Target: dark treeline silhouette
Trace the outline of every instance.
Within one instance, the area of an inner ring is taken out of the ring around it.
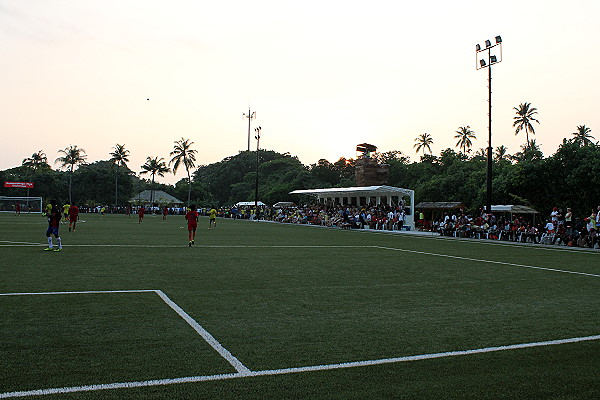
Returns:
[[[73,203],[81,205],[124,205],[139,192],[148,189],[162,190],[186,202],[190,201],[201,206],[225,206],[241,201],[255,201],[256,151],[242,151],[219,162],[200,166],[191,173],[191,186],[185,177],[172,186],[140,178],[126,166],[115,167],[114,161],[106,160],[81,165],[72,171],[53,170],[47,163],[25,159],[23,165],[0,172],[2,181],[33,181],[35,186],[28,195],[56,199],[62,203],[69,202],[69,185]],[[544,214],[553,207],[571,207],[575,215],[585,216],[600,204],[600,146],[574,138],[569,140],[565,139],[553,155],[545,158],[533,140],[516,154],[508,155],[505,148],[495,156],[493,171],[493,204],[522,204],[531,206]],[[379,161],[390,165],[389,185],[415,190],[416,201],[460,201],[473,213],[484,206],[485,197],[486,159],[480,152],[471,157],[465,153],[446,148],[439,156],[424,153],[418,161],[412,161],[400,151],[391,151],[374,154]],[[304,165],[294,156],[261,149],[259,168],[259,200],[269,204],[281,201],[305,202],[309,200],[288,194],[295,189],[354,186],[354,160],[342,158],[334,162],[322,159],[311,165]],[[1,194],[5,196],[26,196],[26,189],[2,188]]]

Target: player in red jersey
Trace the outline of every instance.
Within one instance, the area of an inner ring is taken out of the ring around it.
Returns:
[[[139,208],[138,215],[138,223],[141,223],[143,221],[145,212],[145,208],[146,207],[142,206]]]
[[[193,204],[190,209],[187,213],[185,217],[187,221],[188,225],[188,231],[189,247],[191,247],[194,243],[196,232],[198,221],[198,214],[197,209],[195,204]]]
[[[48,248],[44,249],[46,251],[62,251],[62,242],[58,232],[62,216],[61,210],[58,208],[56,200],[51,200],[50,204],[51,206],[50,211],[46,214],[48,218],[49,225],[46,233],[48,244]],[[51,235],[54,235],[57,240],[58,247],[54,248],[52,239]]]
[[[78,222],[78,217],[79,211],[78,207],[75,205],[71,205],[69,209],[69,214],[68,212],[69,220],[69,231],[75,231],[77,220]]]

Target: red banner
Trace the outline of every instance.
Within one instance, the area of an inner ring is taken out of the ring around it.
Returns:
[[[34,183],[32,182],[6,182],[5,180],[4,185],[4,187],[19,188],[30,188],[30,189],[34,187]]]

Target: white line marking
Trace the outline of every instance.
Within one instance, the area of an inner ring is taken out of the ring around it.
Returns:
[[[514,248],[525,248],[548,251],[595,254],[600,254],[596,249],[579,248],[562,248],[550,245],[543,245],[539,244],[533,247],[528,244],[518,243],[497,242],[485,239],[456,238],[441,236],[432,236],[416,235],[404,232],[400,233],[392,232],[378,232],[357,230],[356,233],[379,235],[397,235],[419,239],[432,240],[446,240],[444,241],[457,240],[476,244],[509,247]],[[197,248],[264,248],[272,247],[289,248],[299,247],[314,248],[333,248],[337,247],[344,248],[359,248],[378,247],[376,246],[320,246],[308,245],[304,246],[284,245],[277,246],[259,245],[198,245]],[[112,247],[135,248],[174,248],[189,247],[185,244],[179,245],[149,245],[139,244],[135,245],[129,244],[71,244],[66,247]],[[46,246],[46,243],[35,243],[4,241],[0,241],[0,247],[17,247],[40,246]]]
[[[125,382],[93,385],[20,391],[0,393],[0,398],[11,398],[42,395],[58,394],[115,389],[144,387],[208,381],[213,381],[262,376],[268,376],[330,370],[405,362],[486,353],[565,344],[599,340],[600,335],[563,339],[483,348],[468,350],[433,353],[410,356],[372,360],[301,367],[256,371],[245,373],[222,374],[142,381]]]
[[[0,296],[50,295],[92,294],[125,293],[145,293],[149,292],[157,294],[160,298],[182,318],[214,349],[234,367],[238,373],[246,374],[251,371],[245,366],[234,356],[226,349],[207,331],[196,321],[191,317],[187,313],[160,290],[116,290],[112,291],[77,291],[55,292],[41,292],[19,293],[0,293]]]
[[[114,290],[112,291],[75,291],[53,292],[29,292],[7,293],[0,293],[0,296],[9,296],[32,295],[57,295],[80,294],[98,294],[121,293],[141,293],[152,292],[156,293],[156,290]]]
[[[366,248],[377,248],[377,246],[363,246],[341,245],[197,245],[196,248],[359,248],[357,249]],[[69,244],[64,247],[110,247],[133,248],[175,248],[188,247],[188,244],[170,245],[123,244]],[[0,247],[18,247],[41,246],[47,246],[47,243],[32,243],[30,244],[0,244]]]
[[[531,266],[513,263],[498,261],[477,259],[473,258],[458,256],[426,252],[413,250],[393,248],[389,247],[377,246],[373,246],[381,249],[419,254],[441,257],[451,258],[470,261],[480,262],[504,265],[513,266],[524,268],[536,269],[556,272],[589,276],[596,277],[600,277],[600,275],[596,274],[587,273],[565,270],[542,267]]]
[[[44,245],[41,243],[27,242],[9,241],[4,240],[0,240],[0,243],[4,243],[6,245]]]
[[[169,298],[161,291],[157,290],[156,292],[167,305],[168,305],[181,317],[199,334],[224,358],[241,374],[246,374],[251,371],[245,366],[234,356],[226,349],[207,331],[191,317],[180,307]]]

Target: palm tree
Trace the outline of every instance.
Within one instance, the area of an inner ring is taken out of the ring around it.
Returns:
[[[164,178],[164,174],[170,172],[170,169],[167,167],[163,158],[153,157],[155,158],[147,157],[146,163],[140,167],[144,170],[139,173],[142,174],[150,173],[152,176],[151,203],[154,204],[154,187],[155,175],[158,175]]]
[[[576,137],[572,140],[580,146],[591,146],[594,144],[592,139],[596,139],[590,134],[592,128],[586,127],[585,125],[577,126],[577,132],[571,133]]]
[[[416,153],[418,153],[421,149],[423,150],[423,154],[425,154],[425,149],[429,150],[430,154],[432,154],[431,145],[433,144],[433,140],[431,136],[427,133],[424,133],[415,138],[415,143],[413,147],[416,148]]]
[[[125,145],[117,144],[113,147],[114,151],[110,153],[111,157],[110,161],[114,164],[115,168],[115,207],[117,207],[118,195],[118,167],[126,167],[126,163],[129,162],[129,150],[125,149]]]
[[[539,125],[539,121],[533,117],[537,112],[537,108],[531,107],[530,103],[524,102],[526,103],[522,103],[517,107],[513,107],[517,114],[514,118],[513,127],[516,127],[515,134],[516,136],[521,130],[525,130],[526,134],[527,145],[531,144],[528,136],[530,132],[535,135],[535,131],[531,123],[531,122],[536,121]]]
[[[195,154],[198,152],[190,147],[195,142],[190,142],[189,139],[185,139],[181,138],[181,139],[175,142],[174,150],[169,154],[173,156],[168,165],[174,164],[172,170],[174,175],[181,164],[185,167],[188,178],[188,196],[187,205],[190,206],[191,190],[191,185],[190,168],[193,168],[195,165]]]
[[[62,168],[68,167],[69,171],[69,204],[72,204],[72,177],[75,166],[85,164],[87,156],[84,149],[79,148],[75,145],[71,145],[65,149],[57,151],[65,155],[58,157],[55,161],[55,163],[60,163]]]
[[[41,150],[35,153],[29,158],[24,159],[22,163],[23,166],[36,170],[43,168],[48,166],[47,161],[47,157],[45,153]]]
[[[471,139],[476,139],[474,132],[470,129],[470,125],[465,127],[459,127],[456,133],[455,138],[459,139],[455,146],[460,148],[463,154],[467,153],[472,145]]]
[[[494,158],[498,161],[505,159],[508,155],[508,150],[506,146],[502,145],[497,147],[496,148],[496,152],[495,150]]]

